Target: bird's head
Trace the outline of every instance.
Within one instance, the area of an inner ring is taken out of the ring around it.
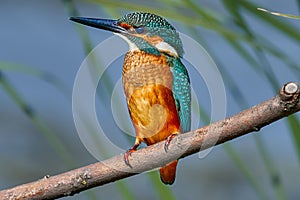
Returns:
[[[90,18],[76,17],[71,17],[70,20],[86,25],[93,27],[110,31],[120,36],[128,42],[131,50],[140,50],[157,55],[164,53],[174,56],[182,57],[183,53],[182,43],[177,32],[175,28],[163,18],[154,14],[138,12],[134,12],[126,15],[117,20],[105,19]]]

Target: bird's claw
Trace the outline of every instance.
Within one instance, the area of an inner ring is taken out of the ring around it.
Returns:
[[[125,164],[130,167],[132,167],[129,162],[129,156],[130,156],[132,152],[136,151],[137,149],[140,144],[141,143],[137,140],[134,145],[135,146],[133,146],[128,150],[125,152],[124,157]]]
[[[168,148],[172,139],[178,134],[176,133],[174,134],[172,134],[167,137],[165,141],[164,148],[165,152],[169,151],[168,150]]]
[[[129,156],[131,156],[131,153],[137,150],[134,149],[130,149],[126,151],[124,155],[124,160],[126,165],[130,167],[132,167],[129,162]]]

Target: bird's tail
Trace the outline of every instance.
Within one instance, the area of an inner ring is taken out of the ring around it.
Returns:
[[[176,169],[178,161],[177,159],[176,161],[174,161],[159,169],[161,180],[164,184],[167,184],[172,185],[174,183],[176,175]]]

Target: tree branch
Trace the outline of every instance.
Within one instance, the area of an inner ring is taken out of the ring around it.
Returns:
[[[107,160],[69,171],[65,173],[50,177],[45,177],[40,180],[22,185],[13,188],[0,191],[0,199],[52,199],[71,195],[90,188],[106,184],[162,166],[176,159],[185,157],[194,153],[225,142],[257,130],[277,120],[296,112],[300,110],[299,98],[300,94],[299,84],[291,82],[284,85],[275,97],[259,104],[253,107],[243,111],[235,115],[209,125],[187,133],[178,135],[171,142],[167,153],[164,149],[164,141],[139,150],[133,153],[129,159],[131,167],[127,166],[124,162],[123,155],[118,155]]]

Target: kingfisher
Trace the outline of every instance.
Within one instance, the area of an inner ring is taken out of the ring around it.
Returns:
[[[132,12],[116,20],[80,17],[71,17],[70,20],[92,27],[110,31],[124,39],[129,45],[129,51],[126,53],[122,70],[122,82],[129,112],[136,135],[136,139],[134,144],[124,155],[124,160],[126,164],[130,166],[129,158],[132,152],[136,151],[141,142],[151,145],[164,140],[166,152],[171,140],[178,134],[190,131],[191,121],[191,98],[190,81],[188,72],[181,60],[184,52],[182,42],[176,29],[166,20],[162,17],[151,13],[141,12]],[[163,183],[171,185],[175,182],[176,170],[178,160],[175,160],[159,169],[161,179]]]

